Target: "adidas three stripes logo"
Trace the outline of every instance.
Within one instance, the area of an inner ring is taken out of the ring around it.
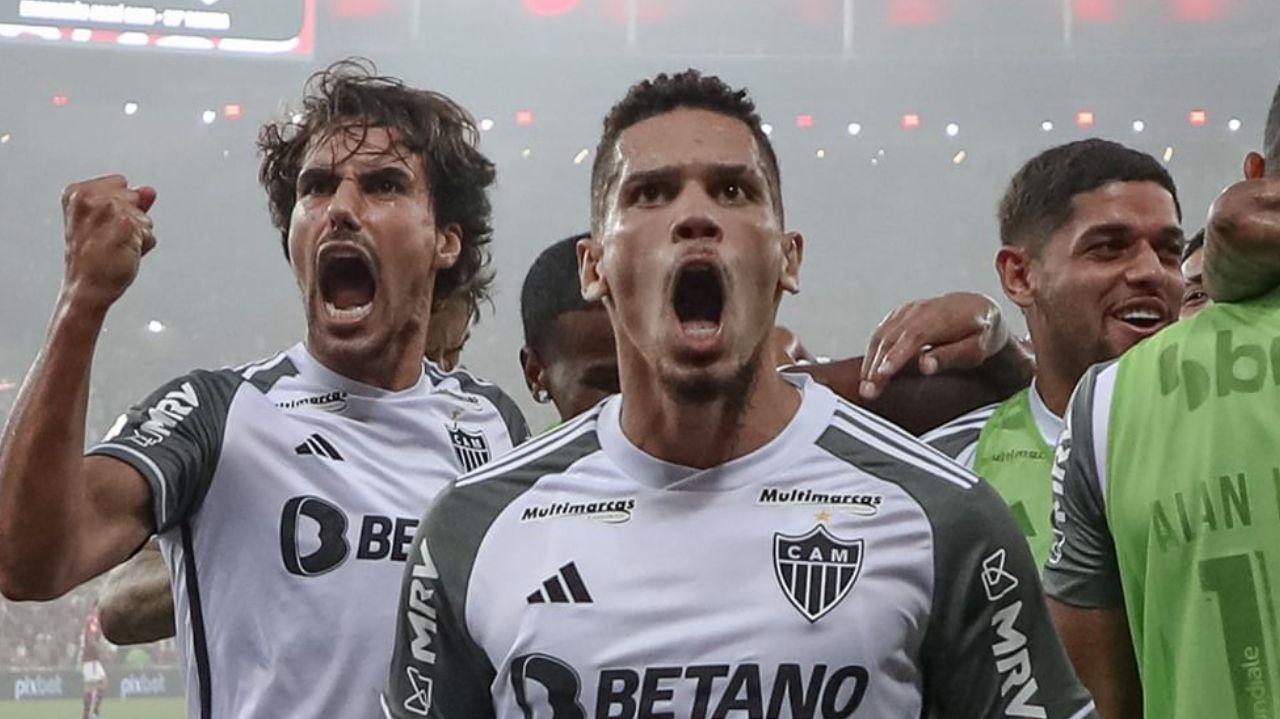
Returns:
[[[344,459],[335,447],[327,440],[317,433],[313,433],[306,441],[295,448],[296,455],[314,455],[326,459],[337,461],[344,461]]]
[[[527,596],[528,604],[553,603],[593,603],[593,599],[588,591],[573,561],[560,568],[559,572],[543,582],[542,587]]]

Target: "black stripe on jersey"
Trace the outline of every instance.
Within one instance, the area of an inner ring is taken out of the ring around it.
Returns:
[[[285,356],[281,361],[260,371],[245,379],[265,394],[278,382],[283,378],[296,376],[298,371],[292,360]],[[247,375],[253,368],[252,367],[242,372],[241,376]]]
[[[543,588],[549,601],[553,603],[564,603],[568,602],[568,597],[560,583],[559,577],[554,576],[543,581]]]
[[[308,442],[313,442],[321,447],[329,458],[339,461],[343,460],[342,456],[334,446],[323,437],[317,433],[312,435]]]
[[[836,409],[835,416],[848,423],[857,430],[865,432],[878,440],[908,456],[913,460],[912,464],[934,476],[966,486],[971,486],[977,482],[977,477],[927,446],[920,444],[919,440],[907,434],[902,430],[863,411],[851,412],[847,405]],[[899,462],[907,463],[904,459]]]
[[[561,568],[561,573],[575,602],[582,603],[592,603],[593,600],[574,562],[570,562]]]
[[[931,438],[925,437],[923,441],[935,449],[953,459],[957,459],[964,450],[978,442],[985,423],[976,426],[950,433],[943,437]]]
[[[508,431],[513,446],[528,440],[531,434],[523,414],[516,403],[496,385],[480,380],[465,370],[459,369],[446,373],[430,362],[426,362],[425,367],[433,384],[437,384],[449,378],[457,382],[461,391],[486,398],[498,411]]]
[[[187,588],[187,599],[191,617],[192,644],[197,673],[201,719],[212,719],[211,694],[211,676],[206,635],[198,581],[192,532],[189,522],[183,522],[180,526],[183,549],[183,558]]]

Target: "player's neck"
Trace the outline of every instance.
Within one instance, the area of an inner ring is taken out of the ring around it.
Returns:
[[[623,434],[641,450],[661,460],[675,464],[702,469],[722,464],[757,450],[779,435],[798,411],[802,396],[795,386],[787,382],[763,359],[757,364],[755,376],[744,396],[725,396],[702,402],[690,402],[662,387],[656,376],[644,371],[627,373],[624,368],[621,380],[623,399],[621,421]]]
[[[350,380],[389,391],[398,391],[410,388],[419,381],[422,371],[422,350],[409,347],[384,348],[376,353],[349,353],[329,350],[322,342],[316,342],[308,337],[307,348],[314,359],[328,369]]]
[[[1060,366],[1046,355],[1038,355],[1037,364],[1032,390],[1038,393],[1046,408],[1059,418],[1064,417],[1073,391],[1083,373],[1075,370]]]

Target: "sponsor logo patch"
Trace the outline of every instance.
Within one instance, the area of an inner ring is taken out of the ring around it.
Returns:
[[[784,489],[773,487],[765,487],[761,491],[757,501],[759,505],[778,506],[804,505],[809,506],[818,505],[830,507],[848,514],[859,516],[873,516],[877,514],[883,501],[883,495],[866,493],[829,493],[800,488]]]
[[[635,498],[630,498],[585,502],[559,502],[543,505],[533,505],[524,508],[521,513],[520,521],[525,522],[570,517],[585,518],[609,524],[618,524],[630,521],[636,502]]]
[[[346,409],[348,393],[341,391],[334,391],[329,393],[276,403],[276,407],[283,410],[302,408],[315,409],[330,412],[340,412]]]

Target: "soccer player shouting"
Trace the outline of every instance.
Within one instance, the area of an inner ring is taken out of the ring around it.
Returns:
[[[588,299],[603,301],[617,336],[621,393],[459,482],[440,496],[415,542],[404,583],[396,646],[383,706],[394,717],[791,717],[1088,717],[1093,711],[1051,628],[1029,551],[999,497],[973,476],[883,420],[851,406],[808,377],[775,372],[768,342],[782,294],[798,290],[804,240],[784,227],[777,161],[747,94],[692,71],[640,83],[608,114],[593,173],[593,238],[579,244],[582,284]]]
[[[419,513],[458,474],[523,440],[528,430],[508,397],[464,374],[444,375],[422,361],[433,299],[482,290],[493,166],[474,146],[477,134],[468,113],[444,96],[411,88],[347,62],[313,77],[299,122],[264,127],[261,179],[306,311],[306,340],[268,360],[233,369],[192,372],[165,385],[125,415],[110,437],[83,456],[87,391],[94,349],[107,312],[133,282],[143,256],[153,247],[150,188],[131,189],[119,175],[74,184],[64,194],[67,270],[49,334],[5,428],[0,470],[0,590],[14,599],[51,599],[126,559],[154,532],[169,564],[191,718],[356,717],[375,715],[382,668],[369,659],[389,652],[395,589]]]

